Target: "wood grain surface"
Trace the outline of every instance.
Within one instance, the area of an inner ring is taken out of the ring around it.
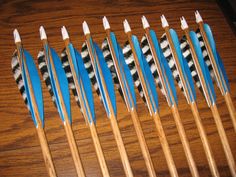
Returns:
[[[233,103],[236,107],[236,40],[235,36],[215,1],[191,1],[187,0],[169,1],[105,1],[95,1],[57,0],[52,1],[14,0],[10,1],[0,0],[0,6],[0,85],[0,177],[36,177],[47,176],[47,174],[36,130],[15,83],[11,69],[11,57],[15,47],[12,33],[15,27],[19,30],[25,49],[29,51],[36,60],[38,52],[42,47],[39,37],[39,26],[44,25],[51,46],[59,52],[63,49],[64,43],[61,37],[60,28],[62,24],[66,26],[74,46],[80,50],[84,39],[82,28],[82,23],[85,19],[88,22],[93,39],[100,45],[105,37],[105,32],[102,25],[102,17],[106,15],[113,30],[116,34],[120,44],[124,44],[126,37],[123,31],[122,21],[127,18],[134,33],[141,39],[143,32],[140,16],[145,15],[160,39],[163,32],[160,21],[160,15],[164,13],[170,25],[176,30],[179,36],[184,35],[180,27],[179,16],[185,16],[191,29],[197,29],[193,12],[198,9],[204,19],[212,28],[215,38],[218,50],[222,57],[229,79]],[[45,111],[45,129],[57,173],[61,177],[75,177],[76,173],[63,126],[57,111],[52,102],[50,96],[44,83],[42,81]],[[87,126],[71,94],[71,99],[73,123],[73,129],[86,175],[90,177],[97,177],[102,176],[88,125]],[[148,175],[132,122],[130,115],[127,111],[126,107],[117,91],[118,122],[132,168],[134,176],[148,176]],[[97,130],[111,176],[125,176],[121,161],[109,121],[106,116],[105,110],[94,91],[95,108],[97,119]],[[210,176],[210,171],[200,138],[190,108],[178,87],[179,110],[195,161],[201,177]],[[170,176],[157,134],[154,122],[149,115],[148,110],[137,93],[137,110],[152,159],[158,176]],[[157,88],[160,105],[160,117],[180,176],[191,176],[171,111],[159,89]],[[227,163],[211,112],[200,92],[197,90],[197,101],[201,117],[221,176],[229,177],[230,173]],[[219,90],[215,87],[217,95],[217,104],[229,142],[235,158],[236,158],[236,134],[233,129],[232,123],[224,99]]]

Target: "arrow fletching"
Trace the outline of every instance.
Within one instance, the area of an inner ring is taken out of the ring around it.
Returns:
[[[68,47],[69,49],[69,54],[71,57],[73,64],[71,67],[68,60],[68,56],[66,50],[64,49],[61,55],[62,64],[66,74],[68,80],[69,86],[73,93],[76,101],[81,110],[81,111],[84,116],[85,114],[88,119],[89,123],[93,122],[96,123],[96,120],[94,108],[94,103],[93,99],[92,88],[90,82],[88,82],[89,78],[88,74],[84,66],[84,64],[81,56],[79,52],[75,49],[71,43],[70,43]],[[71,69],[73,67],[74,70],[76,74],[76,78],[74,80]],[[79,93],[77,93],[77,88],[76,90],[75,82],[78,82],[79,88]],[[81,104],[83,104],[85,108],[85,110],[81,109]],[[82,99],[80,100],[79,94],[80,94]]]
[[[181,44],[180,45],[184,58],[186,59],[191,72],[191,74],[194,80],[196,85],[200,90],[203,94],[203,91],[201,83],[196,69],[194,64],[193,59],[191,52],[190,47],[185,36],[183,36],[180,41]],[[210,61],[209,55],[208,55],[206,47],[199,29],[197,29],[196,32],[196,34],[198,38],[202,53],[204,61],[206,64],[210,73],[210,75],[214,83],[215,78],[215,74],[214,74],[212,65]]]
[[[130,72],[129,68],[125,62],[124,56],[122,52],[122,50],[117,41],[114,33],[112,31],[110,34],[111,41],[118,64],[118,67],[120,68],[116,68],[112,57],[111,52],[107,39],[106,38],[102,45],[103,53],[104,57],[106,61],[110,61],[110,66],[113,66],[114,69],[112,71],[107,62],[110,71],[114,74],[113,81],[118,83],[121,91],[121,95],[125,102],[129,110],[135,107],[136,107],[136,98],[135,93],[132,76]],[[117,70],[119,69],[120,72],[121,78],[119,78],[117,73],[116,70]],[[123,84],[124,88],[121,88],[121,81]],[[123,96],[126,95],[126,97]]]
[[[205,32],[210,45],[211,49],[213,53],[216,64],[216,68],[219,72],[219,79],[217,76],[216,78],[218,85],[219,88],[221,88],[220,85],[222,84],[223,89],[220,89],[223,95],[230,91],[229,84],[225,69],[223,65],[223,63],[220,56],[217,51],[216,46],[212,32],[209,25],[208,24],[204,24],[204,30]]]
[[[89,74],[89,77],[96,91],[100,96],[105,108],[105,109],[108,116],[109,118],[111,111],[108,105],[108,101],[110,100],[113,110],[113,111],[116,116],[117,112],[116,103],[115,93],[112,82],[112,76],[107,66],[101,50],[96,43],[94,43],[91,38],[91,40],[89,41],[92,48],[91,55],[93,55],[94,59],[95,59],[93,64],[88,50],[87,44],[83,44],[82,48],[82,52],[81,52],[84,63],[86,69]],[[106,95],[104,88],[107,88],[108,95]],[[105,83],[104,84],[106,85],[103,85],[102,79],[104,79]]]
[[[34,123],[36,127],[38,126],[35,109],[39,110],[38,111],[42,126],[44,126],[44,113],[43,100],[41,84],[39,76],[35,64],[31,55],[26,50],[22,49],[21,48],[20,55],[18,57],[16,52],[14,52],[11,63],[12,69],[14,75],[14,79],[15,79],[21,94],[22,94],[25,103],[31,114]],[[36,108],[32,103],[32,96],[33,98],[34,96],[36,104]],[[31,93],[29,89],[30,85],[31,86],[33,93]],[[27,76],[26,72],[28,72],[29,79]],[[18,61],[21,60],[21,62]]]
[[[38,57],[38,62],[41,73],[50,93],[55,104],[57,108],[61,118],[64,123],[65,119],[65,111],[69,119],[69,122],[72,123],[71,113],[70,104],[70,94],[69,92],[67,79],[64,71],[59,57],[55,51],[55,50],[51,48],[47,45],[45,45],[45,51],[43,50],[39,52]],[[61,104],[63,102],[66,110],[64,111]],[[58,82],[59,88],[56,87],[56,82]],[[50,61],[50,56],[52,59],[53,64]],[[59,97],[59,92],[61,93],[62,97]],[[55,70],[55,73],[52,71]]]
[[[175,48],[176,54],[177,52],[178,59],[180,63],[181,68],[183,72],[184,77],[188,91],[189,95],[189,102],[194,102],[196,99],[196,93],[194,88],[194,84],[192,78],[191,73],[189,69],[188,65],[182,54],[180,47],[179,40],[176,32],[172,29],[169,30]],[[186,92],[185,93],[186,95]]]
[[[178,103],[177,99],[177,95],[174,83],[174,79],[173,78],[172,73],[167,62],[165,58],[158,42],[157,36],[153,30],[150,30],[150,35],[153,45],[154,48],[157,56],[158,61],[160,65],[160,71],[158,71],[157,67],[153,58],[152,51],[151,53],[150,45],[145,35],[141,41],[142,50],[145,56],[150,68],[157,85],[158,85],[162,92],[166,97],[169,104],[169,105],[173,105],[175,101],[176,105]],[[163,79],[164,83],[162,83],[158,72],[161,72],[164,77]],[[167,91],[167,93],[166,94],[164,89],[163,84],[165,84]],[[174,99],[175,100],[172,100],[170,92],[172,92]]]
[[[124,49],[123,48],[124,57],[126,58],[126,62],[128,65],[131,71],[131,73],[135,82],[136,87],[138,87],[139,92],[141,96],[141,97],[145,98],[145,102],[148,99],[151,104],[152,105],[147,105],[149,109],[150,114],[152,114],[152,110],[154,113],[158,111],[158,96],[156,91],[155,82],[148,64],[143,54],[137,38],[136,36],[132,35],[132,42],[134,46],[135,51],[137,56],[141,71],[143,73],[144,81],[146,83],[142,83],[140,81],[139,74],[138,76],[136,65],[135,67],[132,51],[130,45],[126,45]],[[143,91],[143,86],[144,84],[145,84],[145,85],[147,89],[148,95],[145,95]]]
[[[195,32],[191,31],[190,33],[190,37],[199,62],[204,79],[205,82],[207,87],[207,93],[204,90],[203,92],[205,96],[206,99],[207,97],[206,95],[208,92],[209,98],[211,100],[207,100],[208,106],[209,106],[215,103],[216,101],[216,96],[214,90],[213,82],[211,78],[210,73],[206,64],[203,58],[202,52],[201,49],[197,36]]]

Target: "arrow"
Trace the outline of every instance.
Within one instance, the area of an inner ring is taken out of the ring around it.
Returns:
[[[32,56],[24,49],[22,45],[20,36],[16,28],[13,33],[15,42],[17,49],[13,54],[12,63],[12,68],[15,80],[22,95],[25,103],[31,115],[38,134],[39,140],[41,147],[45,163],[48,173],[50,177],[57,177],[56,173],[47,141],[44,130],[44,114],[43,101],[42,90],[39,76],[35,65]]]
[[[217,86],[218,86],[221,92],[224,97],[225,101],[229,111],[231,119],[232,119],[233,125],[235,131],[236,133],[236,111],[231,98],[230,94],[230,90],[228,80],[225,69],[223,65],[222,59],[217,51],[215,42],[213,36],[212,32],[208,24],[204,23],[200,14],[197,10],[195,13],[196,19],[196,21],[199,26],[200,32],[203,38],[207,51],[209,55],[210,61],[212,65],[215,76],[217,82]]]
[[[221,140],[223,147],[230,169],[232,176],[236,176],[235,166],[235,162],[226,135],[218,110],[216,106],[216,97],[214,91],[213,83],[211,79],[210,74],[206,65],[204,61],[199,42],[197,36],[195,32],[189,30],[186,20],[182,17],[181,21],[182,27],[185,33],[187,40],[188,41],[195,65],[199,76],[204,95],[207,101],[208,105],[211,109]]]
[[[169,25],[164,15],[161,16],[162,26],[165,31],[168,45],[171,50],[171,53],[174,60],[174,64],[178,73],[180,82],[179,83],[182,87],[184,93],[188,103],[192,107],[196,107],[195,101],[196,97],[196,95],[193,82],[191,78],[191,74],[186,61],[185,61],[181,52],[180,46],[177,34],[174,30],[169,28]],[[189,143],[186,136],[183,126],[181,122],[180,117],[178,117],[179,119],[175,118],[177,126],[184,149],[190,169],[192,176],[199,176],[196,165],[191,152],[190,150]]]
[[[103,20],[103,25],[106,32],[106,38],[102,45],[103,53],[105,60],[111,62],[108,66],[111,71],[115,75],[113,78],[114,83],[118,80],[119,87],[121,91],[121,95],[123,98],[126,104],[128,110],[131,114],[131,116],[135,129],[145,162],[149,175],[149,176],[156,177],[155,169],[148,149],[142,129],[137,113],[136,108],[136,100],[134,87],[133,83],[132,76],[127,65],[126,65],[122,50],[117,41],[115,34],[111,31],[109,23],[106,17],[104,17]],[[114,70],[111,69],[111,66],[113,66]]]
[[[83,52],[81,53],[87,53],[87,55],[82,55],[84,59],[84,60],[88,60],[91,61],[92,69],[96,79],[96,81],[91,80],[93,85],[94,83],[94,87],[98,87],[99,92],[108,117],[110,119],[113,132],[118,148],[126,175],[127,176],[132,177],[133,175],[131,168],[125,148],[116,119],[116,105],[115,94],[112,82],[112,77],[108,67],[107,66],[103,57],[102,51],[99,48],[97,44],[93,42],[87,23],[84,20],[83,25],[83,29],[86,41],[86,45],[82,48]]]
[[[88,82],[89,78],[88,74],[84,66],[82,58],[78,51],[75,49],[70,41],[68,33],[64,25],[61,29],[63,40],[64,40],[66,49],[63,51],[62,56],[62,61],[64,69],[66,73],[70,88],[72,90],[75,97],[76,101],[81,109],[81,111],[85,119],[89,124],[90,129],[94,144],[96,152],[102,172],[103,176],[107,176],[108,177],[110,176],[108,170],[102,149],[97,133],[96,126],[96,119],[95,115],[93,97],[91,84]]]
[[[150,27],[145,17],[143,16],[142,20],[143,22],[143,26],[145,30],[145,36],[143,37],[142,44],[143,51],[147,58],[149,57],[149,61],[153,61],[153,65],[150,66],[154,68],[156,68],[152,70],[158,73],[156,76],[157,77],[156,81],[160,80],[161,87],[169,105],[169,106],[173,108],[173,107],[177,106],[177,98],[176,91],[174,85],[174,79],[173,79],[171,71],[165,58],[161,50],[159,43],[154,31],[149,29],[151,28]],[[213,157],[211,149],[209,144],[207,138],[204,128],[201,121],[197,107],[195,101],[190,104],[191,109],[193,113],[196,124],[202,141],[205,152],[209,161],[210,168],[212,169],[213,175],[213,176],[217,176],[218,173],[214,158]],[[171,101],[174,100],[175,102]]]
[[[129,25],[127,20],[123,21],[125,33],[127,34],[128,40],[128,45],[124,48],[123,52],[129,66],[132,74],[137,73],[137,74],[138,75],[133,75],[134,80],[138,78],[136,86],[140,83],[141,87],[142,88],[138,90],[143,94],[151,116],[152,116],[156,125],[157,131],[160,138],[160,142],[165,155],[170,172],[172,176],[178,176],[176,168],[173,160],[167,140],[161,123],[159,114],[158,113],[158,99],[154,81],[153,77],[147,62],[146,61],[139,45],[139,44],[138,40],[136,36],[132,35],[130,26]],[[136,77],[135,79],[134,76]]]
[[[77,173],[79,177],[85,176],[85,175],[80,158],[77,146],[71,126],[72,122],[70,106],[70,96],[68,86],[68,82],[64,71],[61,64],[60,59],[54,49],[49,46],[47,39],[46,33],[43,27],[41,25],[40,30],[40,37],[42,41],[44,50],[40,52],[38,56],[39,68],[48,87],[51,95],[53,95],[53,99],[59,113],[61,119],[62,119],[68,141],[72,155],[76,169]]]

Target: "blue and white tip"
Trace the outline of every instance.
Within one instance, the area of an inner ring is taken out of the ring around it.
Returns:
[[[103,26],[105,30],[110,29],[110,25],[105,15],[103,18]]]
[[[184,17],[183,16],[180,18],[181,24],[181,29],[184,30],[188,28],[188,25]]]
[[[16,28],[13,32],[14,39],[15,43],[21,42],[21,39],[19,33],[17,29]]]
[[[125,33],[131,32],[131,29],[129,24],[127,20],[125,19],[123,22],[124,29]]]
[[[145,16],[141,16],[143,17],[141,18],[143,27],[145,29],[149,28],[150,26]]]
[[[39,30],[40,34],[40,39],[43,40],[47,39],[47,36],[45,30],[43,26],[40,26]]]
[[[162,26],[164,28],[169,26],[169,25],[164,15],[163,15],[159,18],[161,18]]]
[[[84,35],[90,34],[90,31],[88,25],[86,21],[85,20],[82,24]]]
[[[64,25],[61,29],[61,32],[63,40],[69,39],[69,35]]]
[[[195,11],[195,13],[196,23],[203,22],[203,20],[199,12],[200,11]]]

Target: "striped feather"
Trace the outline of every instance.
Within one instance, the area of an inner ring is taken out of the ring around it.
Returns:
[[[141,41],[141,45],[142,51],[145,56],[146,60],[148,63],[151,70],[153,76],[156,82],[156,83],[161,90],[161,91],[165,96],[165,92],[161,83],[158,73],[157,68],[156,66],[152,55],[151,52],[146,36],[143,36]]]
[[[12,60],[11,65],[14,78],[18,86],[18,88],[23,98],[24,102],[26,105],[29,111],[30,111],[30,107],[29,106],[27,96],[25,90],[24,81],[23,83],[22,75],[19,62],[19,59],[17,55],[17,51],[14,51],[12,58]]]
[[[183,36],[183,37],[180,41],[181,45],[180,46],[183,53],[183,55],[187,61],[190,68],[191,74],[197,86],[200,90],[202,92],[203,92],[199,77],[197,74],[197,72],[193,62],[192,56],[191,52],[190,47],[185,36]],[[202,52],[204,60],[207,66],[210,73],[212,79],[215,80],[215,76],[213,70],[209,57],[208,53],[207,52],[206,47],[205,45],[199,29],[197,29],[196,32],[198,39],[200,43],[200,45]]]
[[[83,43],[81,52],[81,56],[82,56],[85,68],[87,71],[90,79],[94,88],[100,99],[101,100],[102,100],[99,88],[97,82],[93,68],[90,58],[88,51],[88,49],[86,43]]]
[[[44,81],[45,81],[46,85],[51,96],[53,102],[56,107],[56,102],[54,94],[52,90],[51,82],[50,79],[47,66],[45,60],[45,55],[43,49],[40,51],[39,52],[37,57],[38,61],[38,65]]]
[[[127,64],[130,70],[131,74],[132,75],[135,86],[136,87],[137,87],[139,93],[144,102],[146,103],[146,101],[143,91],[142,87],[137,71],[134,61],[134,59],[133,55],[132,50],[128,41],[124,44],[123,52],[126,64]]]
[[[123,99],[123,95],[119,81],[116,71],[112,58],[108,42],[107,43],[107,39],[106,38],[102,44],[102,47],[103,55],[107,64],[108,67],[112,75],[112,78],[114,82],[115,88],[118,89],[119,92]]]
[[[74,80],[72,75],[71,70],[68,59],[66,51],[66,49],[64,48],[61,54],[61,60],[63,68],[65,71],[67,79],[69,84],[69,88],[71,89],[77,103],[77,104],[80,108],[81,111],[81,109],[80,102],[78,94],[76,90]]]

